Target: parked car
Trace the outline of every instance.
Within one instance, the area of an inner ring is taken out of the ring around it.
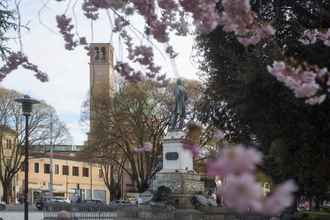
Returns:
[[[43,198],[38,201],[37,201],[35,205],[38,210],[42,210],[45,206],[45,205],[50,204],[54,204],[61,203],[66,204],[70,202],[66,199],[62,197],[52,197],[50,198]]]
[[[6,209],[6,204],[4,202],[0,201],[0,211],[2,211]]]
[[[84,200],[81,202],[87,204],[100,205],[104,205],[105,203],[103,201],[99,200]]]
[[[146,204],[152,200],[153,196],[154,195],[150,192],[146,191],[146,192],[138,194],[137,197],[137,204],[139,205]]]
[[[131,201],[123,200],[117,200],[110,202],[110,207],[115,207],[128,206],[133,204],[129,202]]]
[[[110,208],[107,204],[100,200],[82,200],[81,202],[77,203],[72,203],[71,206],[72,210],[76,211],[77,212],[89,212],[105,210],[111,209]]]

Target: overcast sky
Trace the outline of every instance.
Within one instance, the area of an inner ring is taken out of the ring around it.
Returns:
[[[66,3],[58,3],[52,0],[45,8],[42,0],[22,0],[21,8],[23,24],[28,23],[30,31],[23,31],[23,50],[28,56],[31,61],[49,74],[50,81],[46,83],[42,83],[35,79],[32,72],[20,69],[12,73],[1,82],[1,85],[9,89],[13,89],[38,99],[43,100],[54,107],[59,115],[61,120],[65,122],[73,137],[74,144],[82,144],[86,139],[85,131],[79,123],[81,107],[82,102],[86,98],[89,87],[89,68],[88,63],[89,59],[84,49],[79,48],[74,51],[68,51],[64,49],[64,43],[61,35],[56,33],[55,15],[59,14],[63,14],[67,7]],[[176,59],[177,68],[180,75],[187,78],[197,78],[196,73],[197,72],[196,65],[192,63],[191,58],[193,41],[193,37],[174,37],[172,40],[174,47],[180,54]],[[109,18],[101,15],[101,19],[94,24],[94,42],[104,42],[113,44],[117,58],[120,59],[125,56],[122,48],[122,44],[118,43],[116,34],[111,37]],[[90,27],[90,23],[79,13],[80,5],[77,5],[76,12],[78,23],[78,33],[81,35],[86,35],[89,41],[91,36]],[[156,55],[157,63],[163,66],[169,77],[174,77],[173,69],[168,59],[164,59],[159,53]],[[70,6],[67,11],[67,15],[72,15],[74,7]],[[18,48],[17,43],[13,41],[12,46]],[[138,26],[140,21],[138,18],[135,25]],[[40,24],[38,13],[40,14],[41,22]]]

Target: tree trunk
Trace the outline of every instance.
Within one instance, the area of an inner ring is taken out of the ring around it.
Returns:
[[[317,195],[315,198],[315,210],[318,211],[320,210],[320,199]]]
[[[11,201],[12,197],[12,186],[11,182],[7,181],[6,181],[3,183],[2,181],[1,185],[2,183],[3,192],[3,196],[2,200],[7,204],[8,204],[13,201]]]
[[[138,191],[139,193],[143,193],[144,192],[148,189],[149,186],[146,180],[142,181],[141,180],[140,184],[137,185]]]

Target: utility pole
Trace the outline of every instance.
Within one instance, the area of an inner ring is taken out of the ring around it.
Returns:
[[[53,144],[54,146],[53,139],[53,113],[50,113],[50,167],[49,184],[49,191],[53,197]]]

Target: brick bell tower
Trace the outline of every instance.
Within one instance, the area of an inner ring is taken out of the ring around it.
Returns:
[[[88,144],[91,144],[95,138],[95,132],[97,128],[102,120],[102,116],[105,110],[110,103],[110,99],[115,92],[115,83],[114,60],[114,49],[110,43],[93,43],[89,45],[91,49],[90,58],[90,121],[90,129],[88,135]]]

